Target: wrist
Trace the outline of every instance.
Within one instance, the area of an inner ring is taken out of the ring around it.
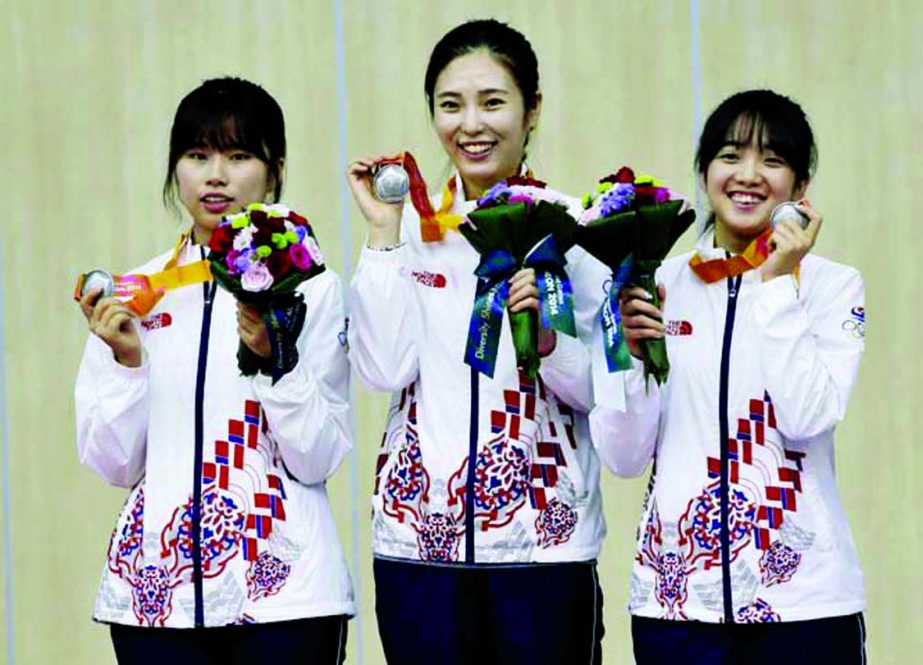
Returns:
[[[367,246],[373,249],[396,246],[400,244],[400,222],[381,226],[370,225],[367,240]]]
[[[126,351],[113,351],[114,357],[117,363],[130,368],[139,368],[142,364],[142,355],[140,350],[128,350]]]

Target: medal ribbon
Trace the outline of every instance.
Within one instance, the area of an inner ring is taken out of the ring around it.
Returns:
[[[769,229],[752,241],[742,253],[729,258],[722,258],[705,261],[701,257],[698,252],[690,259],[689,264],[691,268],[700,279],[706,283],[710,284],[730,277],[734,277],[762,265],[770,254],[769,239],[773,231]]]
[[[176,244],[172,256],[162,271],[149,275],[137,274],[113,275],[114,285],[113,296],[126,299],[126,307],[139,317],[145,316],[159,301],[166,291],[188,285],[206,282],[212,279],[208,261],[202,260],[181,266],[177,265],[180,253],[192,234],[191,230],[182,235]],[[79,301],[85,277],[81,275],[78,279],[74,292],[74,299]]]

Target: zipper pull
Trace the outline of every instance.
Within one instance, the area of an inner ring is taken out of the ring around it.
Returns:
[[[728,278],[728,293],[729,299],[736,299],[741,284],[742,276],[743,275],[739,275],[735,278]]]
[[[215,294],[216,281],[214,279],[203,283],[204,289],[204,301],[205,305],[211,305]],[[200,246],[200,255],[202,260],[206,260],[206,251],[204,246]]]

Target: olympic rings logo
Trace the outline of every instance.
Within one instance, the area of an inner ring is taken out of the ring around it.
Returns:
[[[847,334],[855,339],[859,339],[864,338],[864,331],[865,313],[864,306],[855,306],[851,311],[852,319],[848,319],[843,322],[841,327]]]

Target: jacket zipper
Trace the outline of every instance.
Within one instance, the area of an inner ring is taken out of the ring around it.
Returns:
[[[471,368],[471,383],[470,390],[471,394],[469,436],[469,448],[465,496],[465,561],[468,565],[475,563],[475,548],[474,535],[475,531],[474,508],[474,491],[476,467],[476,461],[478,437],[479,378],[477,369]]]
[[[193,573],[195,610],[195,624],[196,628],[204,626],[204,602],[202,564],[201,529],[202,476],[204,425],[204,393],[212,309],[216,283],[211,281],[203,284],[204,301],[195,395],[195,441],[193,491],[192,504]],[[203,258],[205,253],[203,248],[202,252]]]
[[[731,343],[736,312],[737,299],[742,275],[727,279],[728,292],[726,316],[723,339],[720,374],[719,401],[720,449],[720,500],[722,583],[725,625],[734,623],[730,562],[729,507],[729,460],[728,441],[729,437],[728,402]]]

